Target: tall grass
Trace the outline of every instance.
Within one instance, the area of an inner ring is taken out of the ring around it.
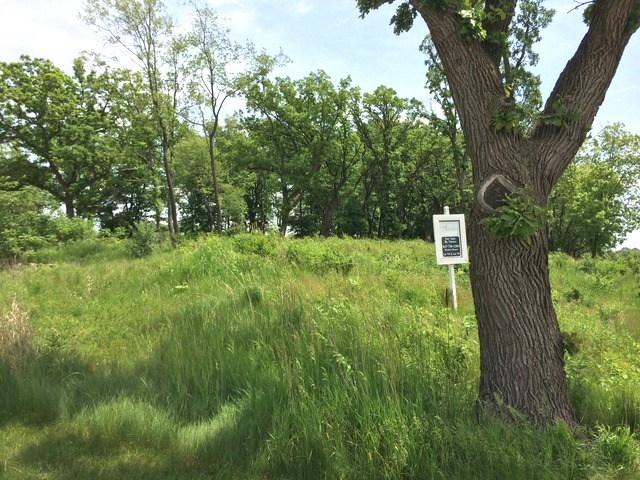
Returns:
[[[613,309],[614,303],[601,300],[601,286],[585,287],[580,264],[560,255],[552,259],[554,297],[563,329],[579,346],[567,359],[571,396],[586,429],[580,436],[560,425],[539,429],[476,419],[474,411],[478,373],[478,346],[468,282],[463,267],[459,273],[460,306],[456,315],[443,305],[447,271],[435,266],[433,248],[421,242],[387,242],[340,240],[297,240],[248,235],[229,238],[215,237],[184,243],[176,251],[160,251],[144,259],[116,258],[0,272],[0,306],[6,306],[4,317],[23,322],[29,361],[8,362],[18,354],[6,354],[0,383],[0,472],[11,478],[156,478],[445,479],[582,479],[637,478],[637,427],[640,402],[636,337],[621,316],[638,306],[634,298],[618,297],[623,312],[604,315],[589,302]],[[613,277],[619,286],[635,280],[631,269]]]

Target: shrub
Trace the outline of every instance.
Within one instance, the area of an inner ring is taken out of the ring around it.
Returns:
[[[56,202],[50,194],[33,187],[26,187],[18,191],[0,192],[0,202],[3,206],[3,214],[0,218],[0,257],[8,258],[21,259],[39,249],[60,243],[90,237],[93,233],[93,223],[80,218],[70,219],[60,212]]]
[[[564,296],[565,300],[569,302],[574,301],[578,301],[582,299],[583,295],[581,291],[576,288],[574,288],[569,291],[565,292]]]
[[[238,253],[247,254],[254,254],[262,257],[266,257],[272,254],[275,249],[276,244],[271,237],[258,233],[254,233],[250,234],[240,234],[233,237],[234,248]]]
[[[136,224],[131,237],[131,241],[129,245],[129,253],[135,258],[139,258],[151,255],[159,245],[159,235],[155,225],[149,222],[138,222]]]

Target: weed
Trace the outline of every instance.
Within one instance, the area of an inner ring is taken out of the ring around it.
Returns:
[[[622,427],[618,427],[613,429],[609,426],[599,425],[597,431],[597,444],[604,460],[609,464],[617,468],[625,468],[632,467],[637,460],[638,455],[640,451],[636,442],[633,434],[628,426]]]
[[[582,299],[583,295],[581,291],[576,288],[574,288],[570,290],[566,292],[565,291],[564,297],[566,301],[578,301]]]

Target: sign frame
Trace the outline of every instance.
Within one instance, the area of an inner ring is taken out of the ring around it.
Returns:
[[[465,222],[465,216],[462,214],[442,214],[440,215],[433,215],[433,224],[434,238],[436,253],[436,260],[438,265],[449,265],[469,263]]]

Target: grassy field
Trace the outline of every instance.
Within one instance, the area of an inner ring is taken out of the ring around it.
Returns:
[[[433,246],[420,242],[387,242],[356,240],[297,240],[248,235],[185,241],[176,250],[164,249],[142,259],[129,258],[126,242],[87,241],[39,253],[35,260],[48,265],[19,267],[0,273],[0,479],[488,479],[640,479],[637,432],[640,426],[640,254],[578,261],[559,254],[550,257],[554,300],[570,353],[566,355],[572,401],[585,429],[578,436],[561,425],[538,429],[477,420],[473,412],[478,380],[478,343],[466,268],[457,269],[459,308],[455,314],[444,305],[448,269],[436,266]]]

